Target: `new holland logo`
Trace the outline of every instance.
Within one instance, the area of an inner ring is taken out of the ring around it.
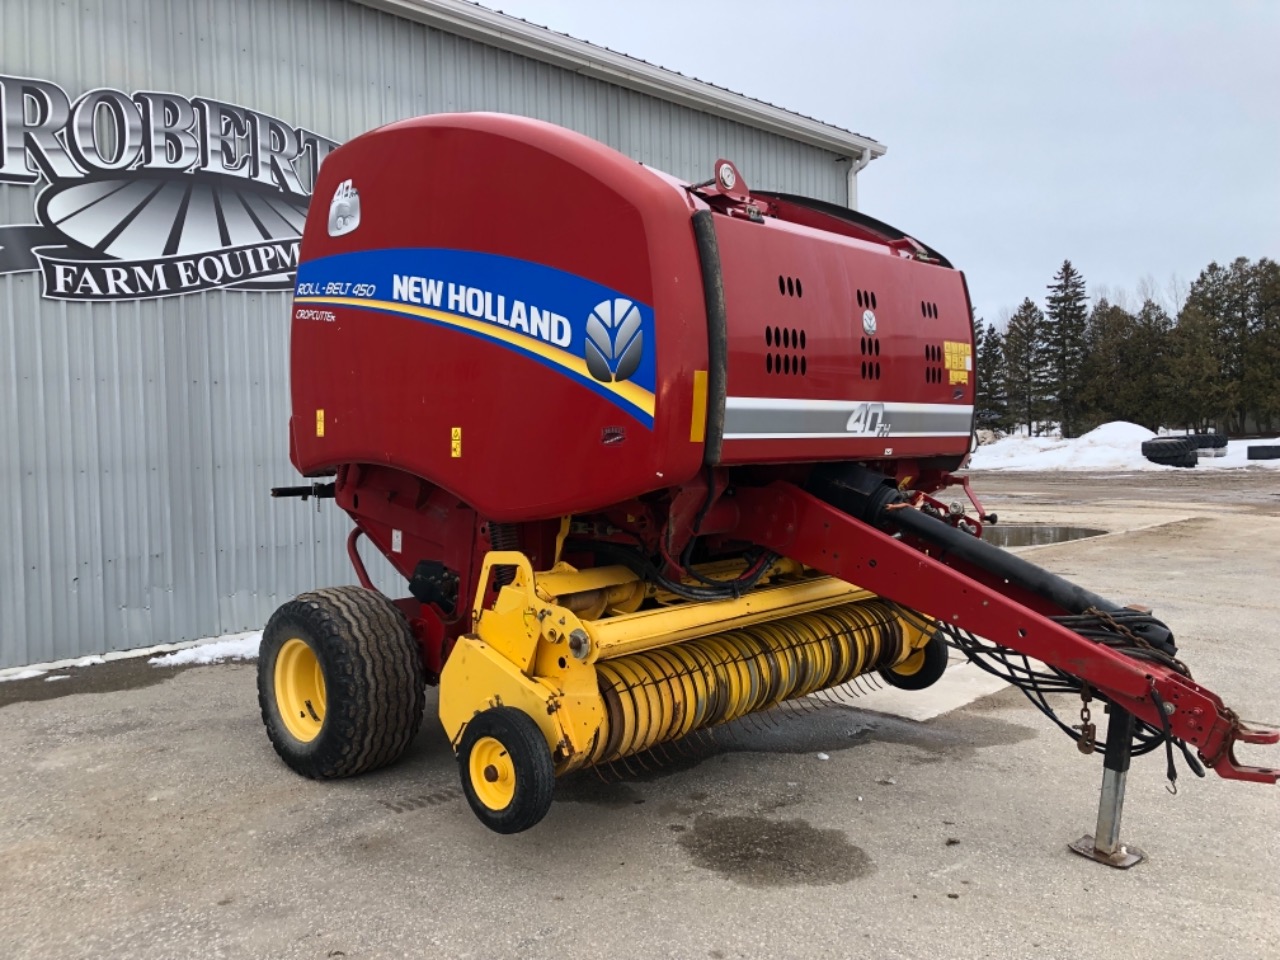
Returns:
[[[330,236],[337,237],[352,233],[360,224],[360,202],[358,192],[353,185],[353,181],[349,179],[340,183],[330,203],[328,222],[328,232]]]
[[[217,288],[291,291],[298,260],[298,246],[317,169],[338,143],[243,106],[169,93],[98,88],[72,100],[63,88],[49,81],[0,75],[0,183],[45,185],[33,203],[36,224],[0,225],[0,273],[41,272],[45,298],[69,300],[134,300],[184,295]],[[353,213],[347,212],[348,233],[358,222],[358,199]]]
[[[588,370],[595,379],[605,383],[626,381],[638,370],[643,354],[642,316],[636,305],[630,300],[618,298],[603,301],[595,306],[586,324],[585,357]]]

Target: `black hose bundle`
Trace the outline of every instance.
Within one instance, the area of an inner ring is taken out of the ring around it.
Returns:
[[[587,552],[625,566],[642,579],[685,599],[698,601],[736,599],[754,587],[767,572],[777,558],[776,554],[758,549],[747,553],[747,570],[734,580],[714,580],[686,570],[702,582],[703,586],[690,585],[664,576],[660,565],[644,555],[640,550],[619,543],[591,540],[569,540],[567,546],[576,551]]]
[[[920,629],[940,634],[976,666],[1018,688],[1034,706],[1079,745],[1085,732],[1064,722],[1047,698],[1054,695],[1090,696],[1110,705],[1112,701],[1077,677],[1046,664],[1042,664],[1013,649],[984,640],[952,624],[930,621],[911,610],[895,605],[899,615]],[[1161,664],[1189,677],[1189,670],[1177,658],[1146,643],[1136,634],[1127,632],[1131,625],[1142,625],[1155,619],[1136,610],[1116,613],[1096,613],[1051,618],[1077,633],[1127,656]],[[1177,747],[1194,773],[1200,777],[1205,776],[1204,769],[1184,741],[1172,735],[1162,704],[1153,687],[1153,700],[1161,711],[1162,725],[1158,728],[1136,717],[1130,751],[1130,756],[1141,756],[1165,746],[1168,763],[1167,775],[1171,783],[1177,780],[1177,772],[1173,760],[1173,748]]]

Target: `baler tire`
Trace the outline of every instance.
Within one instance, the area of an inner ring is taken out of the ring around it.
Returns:
[[[419,732],[425,707],[425,673],[419,647],[404,616],[383,594],[355,585],[309,591],[280,607],[265,627],[258,660],[258,691],[261,714],[271,743],[279,756],[295,772],[313,779],[333,779],[357,775],[388,765],[400,757]],[[312,723],[300,714],[304,728],[299,733],[297,721],[285,721],[280,696],[290,697],[281,652],[323,675],[318,685],[319,712],[306,700]]]
[[[494,707],[477,714],[467,725],[459,742],[457,757],[463,790],[471,809],[487,828],[501,834],[514,834],[531,828],[541,821],[549,810],[554,793],[555,773],[550,749],[537,723],[521,710],[509,707]],[[489,802],[481,797],[487,793]]]
[[[885,668],[878,671],[881,678],[891,686],[906,690],[921,690],[933,685],[943,676],[948,665],[949,657],[948,647],[941,634],[935,633],[923,647],[896,668]],[[901,672],[905,669],[910,672]]]

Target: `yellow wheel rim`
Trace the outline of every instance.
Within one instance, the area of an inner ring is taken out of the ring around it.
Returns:
[[[274,673],[275,701],[288,732],[301,742],[309,742],[318,736],[323,725],[326,705],[326,689],[322,669],[313,649],[301,639],[291,637],[282,647],[276,659]]]
[[[900,676],[911,676],[916,674],[923,668],[925,661],[925,650],[922,648],[913,652],[904,660],[891,668],[891,672]]]
[[[485,807],[499,812],[509,806],[514,797],[516,786],[516,777],[514,765],[504,745],[495,738],[485,736],[476,741],[471,750],[469,761],[469,778],[476,796]]]

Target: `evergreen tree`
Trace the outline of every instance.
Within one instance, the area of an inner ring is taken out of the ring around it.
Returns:
[[[1050,348],[1051,376],[1050,387],[1053,398],[1053,412],[1060,421],[1063,437],[1078,436],[1082,409],[1082,396],[1085,374],[1086,335],[1089,317],[1084,279],[1069,261],[1065,260],[1048,289],[1046,302],[1047,338]]]
[[[1187,301],[1187,307],[1195,311],[1196,335],[1204,334],[1206,326],[1213,341],[1226,395],[1226,408],[1216,415],[1223,417],[1229,432],[1244,432],[1249,419],[1246,380],[1253,381],[1250,371],[1250,331],[1255,325],[1252,315],[1256,313],[1253,292],[1252,264],[1245,258],[1237,258],[1229,267],[1223,267],[1215,262],[1210,264],[1193,283]]]
[[[1103,297],[1096,305],[1089,318],[1086,355],[1081,396],[1083,418],[1088,428],[1117,419],[1138,422],[1133,415],[1135,392],[1132,347],[1137,324],[1135,316]]]
[[[1047,335],[1045,315],[1028,297],[1011,317],[1004,336],[1005,378],[1009,415],[1013,422],[1027,424],[1028,435],[1038,432],[1036,425],[1050,413],[1051,359]]]
[[[1134,421],[1154,430],[1174,422],[1171,408],[1173,391],[1177,388],[1169,373],[1172,342],[1173,320],[1161,306],[1150,299],[1146,299],[1135,318],[1136,322],[1133,344],[1131,376],[1140,387]]]
[[[1120,420],[1140,424],[1154,430],[1169,421],[1167,398],[1167,338],[1171,323],[1163,309],[1150,300],[1145,301],[1137,316],[1103,298],[1090,315],[1082,392],[1081,427],[1086,430],[1105,422]]]
[[[1249,321],[1242,376],[1242,398],[1244,407],[1253,415],[1253,430],[1273,435],[1275,423],[1280,422],[1280,263],[1264,258],[1249,268]]]
[[[975,423],[981,429],[1004,430],[1008,424],[1008,402],[1005,383],[1006,371],[1002,336],[994,326],[979,319],[975,324],[976,379],[975,394]]]
[[[1219,322],[1189,301],[1180,314],[1172,335],[1168,369],[1173,388],[1169,394],[1170,425],[1201,430],[1223,421],[1232,413],[1235,404],[1233,387],[1223,373],[1227,367]]]

